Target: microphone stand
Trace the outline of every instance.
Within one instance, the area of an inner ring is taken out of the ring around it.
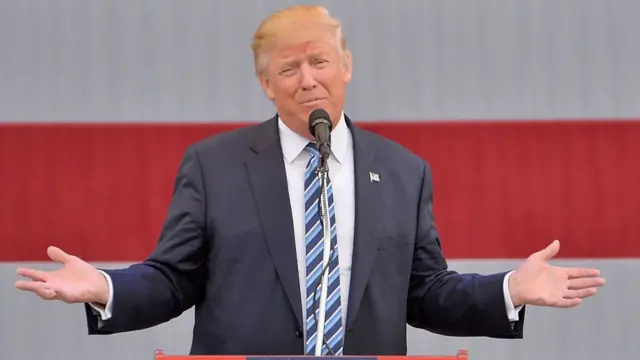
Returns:
[[[329,352],[333,352],[329,347],[328,340],[324,337],[328,286],[328,281],[329,275],[325,273],[328,272],[331,252],[331,228],[328,201],[328,195],[327,182],[329,171],[327,157],[321,156],[320,162],[317,170],[320,178],[320,188],[321,190],[319,202],[320,208],[320,214],[323,226],[323,236],[324,246],[322,268],[322,274],[320,275],[321,289],[319,316],[316,320],[317,331],[316,335],[315,356],[322,356],[323,343],[327,345]],[[316,295],[314,292],[314,300],[314,304],[316,300]]]

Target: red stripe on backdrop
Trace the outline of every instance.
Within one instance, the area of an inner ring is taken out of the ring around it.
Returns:
[[[399,142],[429,161],[434,173],[436,218],[443,240],[446,254],[451,258],[503,258],[524,257],[556,238],[564,240],[560,256],[597,258],[618,257],[640,257],[640,121],[540,122],[517,122],[489,123],[369,123],[362,126]],[[195,141],[242,125],[128,124],[59,125],[20,124],[0,126],[0,238],[2,242],[0,261],[44,261],[46,245],[54,244],[86,259],[98,261],[135,261],[143,259],[155,245],[169,202],[176,170],[186,147]]]

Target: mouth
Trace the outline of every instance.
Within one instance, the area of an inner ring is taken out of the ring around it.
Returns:
[[[304,101],[299,104],[303,105],[312,105],[317,103],[325,99],[323,98],[315,98],[311,99]]]

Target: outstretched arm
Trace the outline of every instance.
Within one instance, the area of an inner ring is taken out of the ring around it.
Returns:
[[[436,229],[432,207],[433,201],[433,190],[431,173],[427,164],[425,164],[419,205],[417,237],[415,242],[414,253],[408,298],[408,325],[449,336],[484,336],[504,338],[521,338],[525,310],[521,307],[515,309],[511,303],[508,289],[507,272],[492,275],[462,274],[449,270],[441,249],[440,237]]]
[[[160,238],[154,251],[144,262],[119,270],[103,270],[111,282],[113,293],[109,295],[109,304],[104,304],[107,310],[101,316],[90,305],[86,305],[89,332],[93,334],[108,334],[143,329],[163,323],[176,317],[199,301],[203,295],[204,284],[206,280],[206,269],[207,247],[205,226],[205,196],[201,169],[196,152],[190,147],[186,152],[179,169],[175,183],[173,196]]]
[[[561,244],[556,240],[545,248],[531,255],[512,272],[488,275],[470,274],[461,274],[447,269],[447,264],[442,254],[440,240],[436,228],[432,209],[433,189],[429,167],[425,164],[419,208],[417,236],[415,245],[408,301],[408,323],[413,326],[430,330],[436,333],[454,336],[484,336],[500,338],[522,338],[525,305],[530,305],[566,308],[578,306],[586,298],[594,295],[605,282],[598,269],[584,268],[566,268],[549,265],[549,261],[558,253]]]

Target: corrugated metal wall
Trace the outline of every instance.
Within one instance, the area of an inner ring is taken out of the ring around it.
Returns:
[[[640,21],[640,1],[634,0],[364,0],[336,1],[318,1],[343,20],[348,41],[354,53],[354,76],[346,107],[353,118],[367,120],[406,120],[476,118],[483,119],[569,117],[632,117],[640,115]],[[274,9],[300,1],[212,0],[56,0],[4,0],[0,1],[0,119],[38,121],[217,120],[262,120],[273,111],[253,76],[250,39],[260,20]]]
[[[317,1],[343,20],[350,46],[354,52],[354,77],[347,103],[347,112],[358,120],[520,119],[640,117],[640,1],[634,0],[410,0]],[[241,121],[266,119],[273,111],[253,77],[249,40],[259,21],[270,11],[299,1],[270,0],[196,1],[57,0],[0,0],[0,122],[81,121]],[[574,310],[529,309],[524,340],[452,339],[409,329],[410,354],[453,352],[459,348],[469,348],[473,359],[563,360],[567,359],[636,358],[640,350],[637,299],[640,295],[640,260],[612,260],[578,260],[570,263],[600,267],[609,281],[601,296]],[[168,324],[147,331],[106,337],[86,337],[82,307],[46,302],[13,290],[15,263],[0,264],[0,359],[146,359],[156,347],[184,354],[191,338],[192,311]],[[453,261],[451,266],[460,271],[494,272],[515,266],[514,261]],[[0,239],[2,246],[12,246],[11,239]],[[96,264],[107,268],[124,264]]]
[[[563,310],[531,307],[528,311],[523,340],[501,340],[481,338],[450,338],[408,328],[408,350],[411,355],[450,354],[461,348],[469,349],[472,360],[565,360],[636,359],[640,351],[638,317],[638,297],[640,293],[640,261],[636,260],[586,261],[558,261],[563,266],[594,266],[600,268],[608,280],[606,287],[600,294],[577,309]],[[164,349],[169,353],[187,354],[189,350],[194,313],[191,309],[173,321],[145,331],[107,336],[86,336],[84,310],[79,306],[51,302],[45,303],[35,297],[16,293],[13,287],[15,264],[0,265],[0,318],[2,322],[0,333],[0,358],[4,360],[54,360],[85,359],[100,360],[151,359],[153,349]],[[489,273],[512,268],[518,261],[451,261],[451,268],[462,271]],[[100,268],[120,267],[127,264],[97,263]],[[54,269],[48,264],[32,264],[44,269]]]

